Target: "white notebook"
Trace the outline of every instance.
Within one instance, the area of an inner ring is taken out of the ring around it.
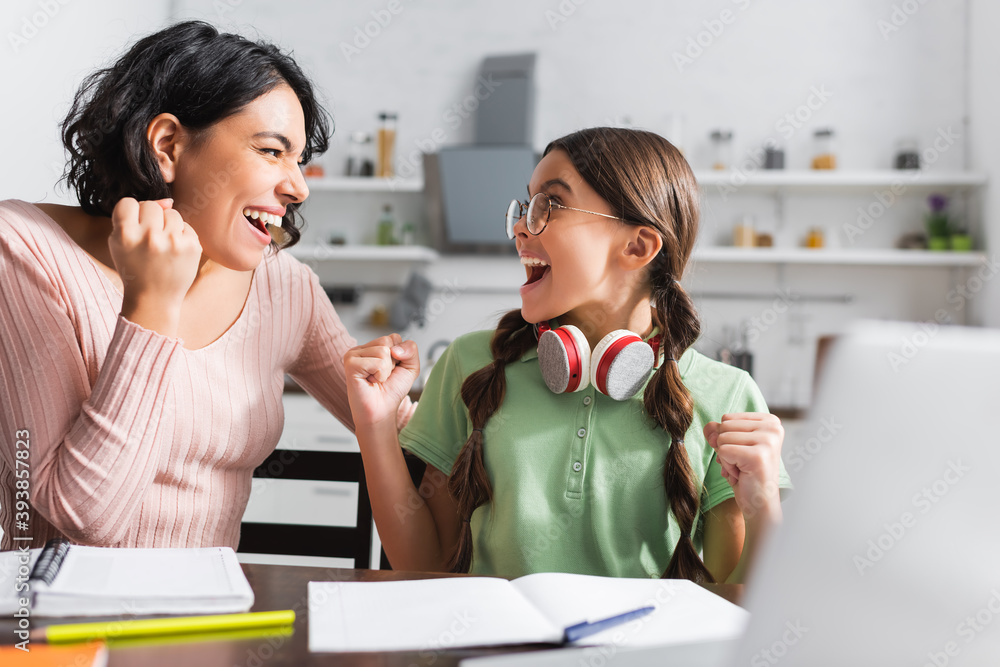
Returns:
[[[663,645],[700,641],[730,639],[740,636],[748,620],[747,611],[687,580],[627,579],[560,573],[539,573],[509,581],[490,577],[464,577],[392,582],[309,582],[309,647],[314,652],[425,650],[526,643],[560,643],[567,627],[583,621],[595,621],[644,606],[655,606],[654,612],[583,639],[578,645],[613,644],[623,646]]]
[[[45,549],[33,549],[26,553],[19,550],[0,552],[0,614],[6,616],[23,607],[23,602],[27,600],[32,615],[49,617],[104,615],[230,613],[248,611],[254,602],[254,595],[233,550],[228,547],[140,549],[89,547],[62,542]]]

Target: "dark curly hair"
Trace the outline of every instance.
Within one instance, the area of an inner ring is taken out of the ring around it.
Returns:
[[[289,54],[268,43],[254,42],[235,34],[221,33],[209,24],[198,20],[175,24],[141,39],[112,65],[89,75],[82,84],[62,125],[62,141],[70,156],[62,179],[75,191],[82,210],[91,215],[110,216],[116,203],[125,196],[147,201],[171,196],[145,136],[149,122],[160,113],[172,113],[188,129],[197,133],[230,116],[281,84],[287,84],[295,93],[303,109],[307,141],[301,157],[304,163],[327,150],[333,129],[332,119],[316,98],[312,84]],[[297,203],[287,205],[282,227],[287,237],[283,247],[293,246],[300,238],[302,225]]]

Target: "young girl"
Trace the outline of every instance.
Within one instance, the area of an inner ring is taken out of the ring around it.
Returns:
[[[692,348],[701,328],[693,304],[680,282],[698,231],[698,189],[689,166],[675,147],[654,133],[595,127],[552,141],[531,177],[528,202],[511,202],[506,226],[526,270],[521,309],[504,314],[494,332],[476,332],[458,338],[435,365],[412,421],[397,437],[395,414],[419,369],[415,345],[394,334],[353,349],[345,355],[348,394],[364,462],[375,519],[387,556],[396,569],[467,572],[512,577],[543,570],[627,577],[684,577],[696,580],[742,582],[762,535],[781,518],[779,487],[791,486],[779,460],[783,432],[748,373],[704,357]],[[429,464],[419,491],[410,481],[399,444]],[[618,346],[601,341],[617,329],[634,333]]]

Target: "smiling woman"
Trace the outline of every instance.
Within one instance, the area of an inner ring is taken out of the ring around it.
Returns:
[[[309,194],[299,165],[327,149],[332,124],[299,66],[276,47],[220,32],[202,22],[185,22],[141,39],[113,64],[86,78],[61,129],[69,159],[65,177],[80,202],[76,207],[11,200],[0,203],[0,366],[0,382],[7,398],[0,407],[0,526],[4,531],[2,547],[39,546],[55,535],[89,544],[138,547],[237,545],[253,469],[274,449],[283,428],[282,390],[287,373],[353,430],[345,389],[343,354],[354,345],[312,271],[279,249],[294,244],[300,236],[297,209]],[[14,484],[25,455],[17,452],[14,433],[30,433],[30,491]],[[401,427],[412,407],[406,401],[397,414]]]
[[[197,233],[204,253],[217,263],[235,271],[250,271],[259,263],[262,251],[272,240],[265,223],[281,229],[284,216],[308,196],[308,190],[298,164],[306,142],[302,109],[295,92],[288,85],[280,84],[248,104],[239,112],[218,121],[209,128],[196,133],[189,130],[171,113],[159,113],[149,125],[148,136],[160,170],[170,181],[174,207]],[[289,222],[289,228],[299,232]]]

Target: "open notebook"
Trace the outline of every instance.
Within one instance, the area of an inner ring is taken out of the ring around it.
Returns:
[[[363,651],[428,650],[491,645],[562,642],[565,628],[585,620],[593,621],[645,606],[656,607],[650,614],[583,639],[581,645],[660,645],[688,641],[730,639],[741,634],[749,617],[746,611],[688,580],[626,579],[562,573],[538,573],[511,580],[487,577],[466,577],[387,582],[309,582],[309,645],[311,651]]]
[[[9,615],[24,607],[22,601],[27,600],[32,616],[79,616],[100,615],[218,613],[247,611],[253,605],[254,595],[232,549],[227,547],[140,549],[89,547],[53,541],[44,549],[0,552],[0,614]]]

